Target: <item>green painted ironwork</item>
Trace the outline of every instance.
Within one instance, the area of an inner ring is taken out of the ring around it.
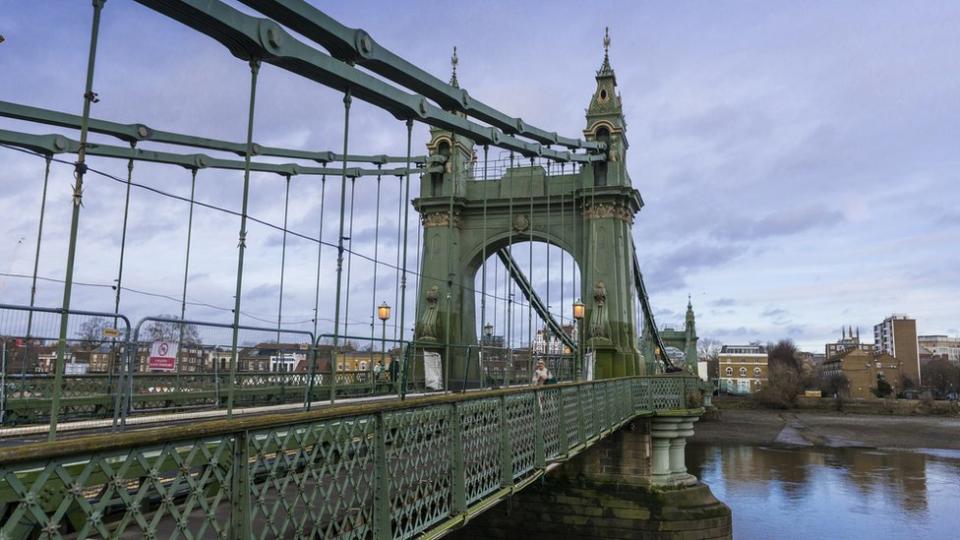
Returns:
[[[109,135],[130,143],[136,143],[142,141],[154,142],[229,152],[242,156],[247,152],[245,143],[205,138],[155,129],[140,123],[123,124],[90,117],[87,128],[93,132]],[[0,100],[0,116],[60,127],[80,129],[82,118],[68,113],[24,105]],[[331,151],[312,151],[266,146],[254,143],[254,155],[302,159],[318,162],[324,164],[339,161],[344,157]],[[381,165],[388,163],[403,163],[406,159],[402,156],[350,154],[346,160],[355,163],[369,163]],[[427,156],[414,156],[413,161],[417,163],[427,163]]]
[[[85,146],[87,155],[176,165],[188,168],[208,168],[245,171],[246,160],[233,160],[212,157],[204,154],[182,154],[116,146],[97,143]],[[292,175],[337,176],[345,174],[351,177],[372,177],[381,174],[404,175],[425,172],[425,169],[414,168],[369,169],[354,167],[345,169],[308,166],[295,163],[277,164],[251,161],[249,165],[251,171],[275,173],[284,176]],[[20,147],[46,155],[64,153],[79,153],[81,143],[60,135],[36,135],[7,130],[0,130],[0,144]]]
[[[334,407],[316,411],[200,423],[0,449],[0,507],[4,510],[0,538],[276,538],[280,537],[409,538],[463,522],[466,516],[493,503],[542,475],[547,465],[569,458],[634,418],[687,409],[686,393],[697,384],[685,376],[660,376],[448,395],[384,403]],[[588,437],[564,441],[551,418],[571,415],[570,404],[576,404],[576,414],[595,418]],[[627,398],[597,400],[591,413],[592,396],[607,394]]]

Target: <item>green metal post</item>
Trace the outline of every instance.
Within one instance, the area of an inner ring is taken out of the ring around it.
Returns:
[[[244,162],[244,179],[241,212],[241,226],[239,236],[239,245],[238,266],[236,283],[232,343],[232,347],[227,402],[227,417],[232,419],[235,391],[235,383],[239,360],[238,353],[239,324],[242,288],[243,268],[246,238],[247,211],[249,196],[250,162],[253,151],[253,134],[256,91],[260,63],[260,59],[250,59],[251,79],[247,129],[246,148]]]
[[[453,515],[461,514],[467,512],[466,487],[466,475],[463,451],[463,440],[460,409],[459,404],[455,402],[450,407],[449,419],[451,448],[453,501],[452,510]]]
[[[384,540],[392,538],[391,521],[391,513],[392,507],[389,496],[390,476],[387,465],[387,451],[386,436],[387,428],[385,424],[382,412],[378,412],[375,417],[374,450],[374,474],[373,483],[374,487],[373,514],[373,539],[378,540]]]
[[[249,442],[249,431],[240,431],[234,435],[234,442],[232,466],[230,498],[230,538],[237,540],[247,540],[253,537],[251,525],[253,510],[251,504],[251,490],[252,486],[249,471],[250,465]]]
[[[500,483],[501,487],[509,487],[514,484],[513,477],[513,470],[512,449],[511,445],[509,424],[507,415],[506,396],[499,396],[500,427],[499,431],[500,443],[501,479]]]
[[[343,258],[344,246],[345,209],[346,197],[347,158],[349,139],[349,128],[350,108],[352,100],[350,87],[348,88],[343,98],[344,108],[344,120],[343,153],[340,195],[340,208],[339,227],[337,247],[337,280],[335,296],[335,310],[331,370],[332,379],[331,383],[330,402],[334,404],[336,397],[336,375],[339,352],[339,341],[338,337],[340,317],[340,309],[342,289]]]
[[[62,308],[57,355],[54,371],[54,386],[51,404],[50,422],[48,440],[55,441],[62,386],[68,329],[68,323],[79,222],[79,213],[82,201],[83,189],[83,178],[86,171],[85,161],[91,104],[98,100],[92,89],[101,11],[106,0],[93,0],[93,18],[87,67],[83,109],[81,125],[80,145],[75,166],[75,179],[72,198],[72,213]]]
[[[584,385],[581,384],[576,387],[577,391],[577,418],[578,444],[586,444],[586,434],[585,417],[583,408],[584,406],[583,391]]]
[[[544,391],[537,388],[534,392],[533,414],[534,418],[534,467],[542,469],[546,467],[545,436],[543,426]]]
[[[568,430],[564,394],[562,388],[558,393],[557,401],[558,403],[559,438],[560,454],[564,456],[568,454],[570,445],[569,444]]]

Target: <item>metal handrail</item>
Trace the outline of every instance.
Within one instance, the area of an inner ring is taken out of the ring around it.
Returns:
[[[101,453],[128,448],[184,441],[189,439],[219,437],[239,432],[293,426],[307,423],[380,413],[417,409],[432,405],[459,403],[490,398],[497,398],[551,389],[588,387],[620,381],[650,380],[658,379],[683,381],[683,389],[687,387],[686,379],[695,380],[692,376],[657,375],[653,376],[636,376],[590,381],[562,383],[545,387],[529,387],[509,388],[466,393],[450,393],[411,398],[406,400],[384,401],[346,405],[293,413],[279,413],[240,418],[203,421],[180,426],[169,426],[117,433],[88,435],[54,442],[47,441],[8,447],[0,447],[0,465],[4,466],[19,463],[64,457],[92,450]],[[676,407],[667,410],[686,410],[688,407]],[[656,409],[650,409],[646,412],[656,413]]]

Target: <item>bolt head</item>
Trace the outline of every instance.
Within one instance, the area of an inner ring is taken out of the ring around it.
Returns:
[[[279,48],[282,41],[282,37],[278,29],[274,27],[267,28],[267,40],[270,47],[275,48]]]

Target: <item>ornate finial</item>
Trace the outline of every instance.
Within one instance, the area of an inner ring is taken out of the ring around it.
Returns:
[[[455,45],[453,48],[453,53],[450,60],[452,68],[452,75],[450,80],[450,84],[455,87],[459,88],[457,76],[457,67],[459,60],[457,54],[457,48]]]
[[[598,75],[608,75],[612,74],[612,69],[610,65],[609,58],[609,48],[611,41],[609,33],[609,27],[605,27],[605,31],[603,40],[604,52],[604,58]]]

